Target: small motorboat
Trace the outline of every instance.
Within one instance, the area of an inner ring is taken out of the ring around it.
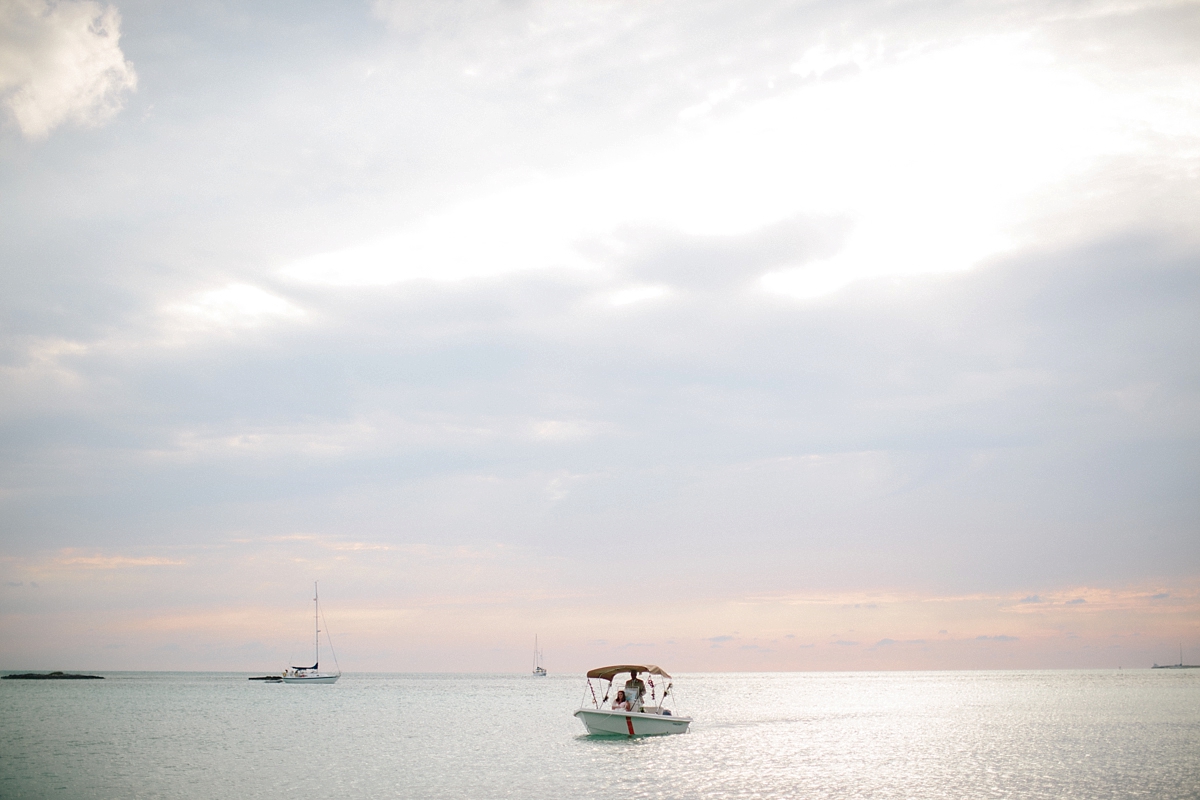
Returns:
[[[624,664],[602,667],[587,672],[587,692],[580,707],[574,714],[592,735],[642,736],[687,733],[692,718],[679,715],[667,707],[668,697],[673,698],[671,676],[655,664],[635,665]],[[614,678],[627,673],[629,677],[622,687],[614,691]],[[599,680],[603,689],[603,697],[598,697],[593,679]],[[645,682],[639,676],[645,674]]]

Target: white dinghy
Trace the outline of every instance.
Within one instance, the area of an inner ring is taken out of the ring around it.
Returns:
[[[671,676],[656,665],[614,665],[591,670],[587,673],[588,691],[579,710],[573,714],[583,722],[590,735],[613,735],[638,736],[686,733],[692,718],[678,715],[666,706],[669,696],[673,701]],[[614,690],[614,679],[623,674],[629,674],[629,678],[621,688]],[[603,699],[597,696],[592,679],[598,679],[603,687]],[[640,677],[643,673],[646,677],[644,682]],[[662,679],[656,684],[655,676]]]
[[[319,671],[320,651],[320,614],[317,587],[318,583],[314,582],[314,627],[315,631],[314,646],[314,665],[310,667],[297,667],[293,666],[283,672],[282,681],[287,684],[334,684],[341,676],[340,669],[332,673]],[[330,649],[333,654],[332,642],[330,638]],[[337,661],[334,653],[335,666]]]

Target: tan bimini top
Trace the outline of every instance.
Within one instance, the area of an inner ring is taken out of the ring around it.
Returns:
[[[636,672],[662,676],[669,679],[670,675],[656,665],[634,665],[627,664],[602,667],[587,671],[587,678],[597,678],[610,681],[618,674]]]

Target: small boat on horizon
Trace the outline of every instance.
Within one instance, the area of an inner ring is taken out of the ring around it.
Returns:
[[[320,615],[317,582],[314,582],[314,665],[310,667],[300,667],[292,666],[285,670],[282,676],[282,682],[288,684],[333,684],[341,677],[340,666],[336,673],[324,673],[319,671],[320,653]],[[337,666],[336,655],[333,650],[332,642],[330,638],[329,643],[331,653]]]
[[[1178,664],[1174,665],[1158,665],[1157,663],[1153,664],[1152,669],[1200,669],[1200,665],[1187,665],[1183,663],[1182,643],[1180,646],[1180,660]]]
[[[542,653],[538,646],[538,641],[536,633],[535,635],[534,664],[533,675],[539,677],[547,677],[547,672],[542,664]]]
[[[592,707],[587,707],[589,695],[585,695],[580,707],[574,714],[584,725],[590,735],[642,736],[687,733],[692,717],[678,716],[666,706],[668,696],[673,698],[671,676],[655,664],[635,665],[624,664],[597,668],[587,672],[587,685]],[[609,699],[615,677],[626,673],[630,676],[623,686]],[[598,679],[603,685],[603,698],[598,699],[592,679]],[[667,681],[660,694],[654,680],[655,675]],[[646,673],[646,682],[638,676]]]

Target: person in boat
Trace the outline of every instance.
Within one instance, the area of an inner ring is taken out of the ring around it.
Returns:
[[[643,681],[638,676],[638,672],[635,671],[631,673],[631,678],[625,684],[625,694],[634,710],[638,710],[642,707],[645,688]]]
[[[632,704],[626,699],[626,695],[623,690],[619,690],[611,705],[612,710],[628,711],[632,710]]]

